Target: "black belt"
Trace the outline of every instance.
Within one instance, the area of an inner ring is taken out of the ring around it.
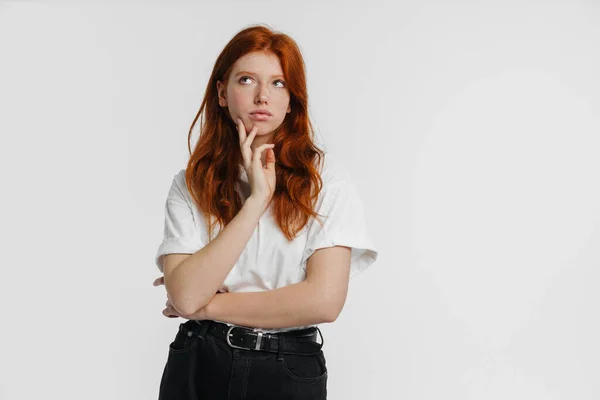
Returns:
[[[211,320],[193,320],[204,330],[222,342],[233,348],[248,350],[272,352],[275,353],[307,355],[318,354],[323,346],[323,337],[319,327],[313,327],[295,330],[272,333],[267,333],[253,330],[252,328],[237,326],[232,326]],[[317,343],[317,332],[321,337],[321,343]]]

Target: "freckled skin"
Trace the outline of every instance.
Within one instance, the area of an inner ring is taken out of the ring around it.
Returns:
[[[261,52],[252,52],[238,59],[234,64],[226,86],[221,81],[217,81],[217,87],[219,99],[219,106],[227,108],[233,121],[237,118],[241,118],[248,134],[256,124],[258,131],[251,145],[252,150],[263,144],[272,142],[273,133],[283,122],[287,114],[291,112],[290,101],[290,95],[278,57],[274,54]],[[250,112],[259,108],[266,109],[272,113],[272,117],[265,121],[254,120],[249,116]],[[250,72],[235,76],[240,71]]]

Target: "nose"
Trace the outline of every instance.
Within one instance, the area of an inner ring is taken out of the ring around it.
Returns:
[[[257,104],[265,104],[267,103],[268,95],[267,90],[265,85],[260,85],[256,96],[256,100],[255,100]]]

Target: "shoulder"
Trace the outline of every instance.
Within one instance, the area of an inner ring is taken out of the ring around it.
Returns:
[[[342,183],[349,183],[350,179],[349,170],[341,158],[333,153],[327,152],[325,155],[320,172],[323,183],[323,189]]]
[[[349,169],[341,157],[330,153],[325,154],[321,176],[323,185],[319,193],[316,205],[316,209],[327,213],[335,209],[340,209],[352,208],[356,203],[358,193],[351,179]]]
[[[186,176],[186,169],[181,169],[180,171],[176,173],[174,177],[174,181],[180,186],[186,187],[185,174]]]
[[[179,197],[183,198],[187,201],[190,198],[186,183],[186,169],[182,169],[175,174],[172,181],[171,190],[172,195],[176,195]]]

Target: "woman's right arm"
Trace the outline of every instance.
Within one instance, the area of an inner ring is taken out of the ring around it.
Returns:
[[[183,261],[178,260],[176,265],[165,256],[164,269],[164,283],[169,298],[174,308],[182,314],[187,315],[193,314],[208,304],[218,290],[237,261],[255,229],[266,207],[263,200],[250,196],[244,203],[240,211],[223,229],[214,239],[195,253],[186,257]]]
[[[209,303],[239,258],[272,198],[276,184],[276,161],[273,149],[274,144],[266,143],[252,149],[251,145],[258,131],[258,127],[255,124],[248,135],[243,120],[237,117],[237,127],[243,162],[251,189],[251,193],[238,213],[211,242],[183,260],[178,255],[177,260],[166,260],[163,268],[165,285],[168,297],[175,309],[184,315],[192,315]],[[266,166],[262,165],[261,154],[266,149]]]

